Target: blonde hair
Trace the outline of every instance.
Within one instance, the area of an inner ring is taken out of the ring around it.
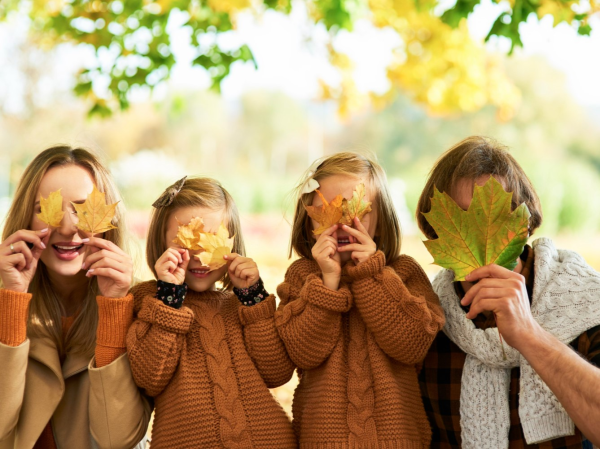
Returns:
[[[542,222],[542,210],[538,196],[530,180],[517,162],[508,152],[506,147],[492,139],[479,136],[471,136],[458,143],[447,151],[437,160],[430,173],[426,184],[420,196],[416,211],[416,219],[419,227],[425,236],[430,239],[436,239],[437,235],[423,214],[430,211],[435,186],[439,191],[452,195],[452,190],[460,179],[474,180],[486,175],[492,175],[500,179],[506,190],[513,193],[511,206],[513,210],[522,203],[526,204],[531,214],[529,222],[529,234],[532,235]]]
[[[32,294],[27,327],[27,334],[31,336],[48,336],[52,339],[61,355],[71,352],[92,356],[94,352],[98,317],[96,298],[99,291],[95,277],[89,280],[89,287],[78,314],[64,340],[62,333],[62,317],[64,310],[62,303],[53,288],[44,263],[40,259],[36,272],[29,285],[28,291]],[[85,149],[72,147],[65,145],[58,145],[45,150],[35,157],[25,170],[17,187],[12,204],[8,212],[2,238],[4,239],[21,229],[29,229],[33,216],[37,193],[41,182],[47,171],[55,167],[74,165],[82,167],[90,173],[98,190],[105,193],[107,203],[114,203],[121,200],[107,170],[95,155]],[[119,202],[112,222],[116,228],[106,232],[103,237],[122,248],[124,240],[123,204]]]
[[[311,205],[316,192],[302,193],[304,187],[311,178],[318,182],[332,175],[365,176],[370,184],[367,188],[375,188],[376,194],[370,198],[377,213],[377,222],[374,239],[378,249],[384,252],[388,264],[393,262],[400,256],[401,238],[401,228],[387,185],[387,179],[383,169],[374,158],[351,152],[342,152],[317,160],[313,165],[314,169],[308,169],[303,176],[301,181],[294,190],[297,199],[292,226],[292,232],[288,257],[291,257],[294,251],[300,256],[312,260],[311,250],[316,241],[312,231],[311,220],[306,211],[305,205]]]
[[[219,182],[211,178],[204,177],[186,178],[183,187],[168,206],[154,208],[151,217],[146,248],[146,256],[148,265],[156,279],[157,275],[155,268],[156,262],[168,247],[169,243],[166,239],[167,225],[172,213],[178,209],[190,207],[201,207],[213,210],[224,209],[229,235],[234,237],[233,252],[245,256],[245,250],[238,210],[232,197],[222,186]],[[227,272],[222,280],[223,290],[230,290],[233,286]]]

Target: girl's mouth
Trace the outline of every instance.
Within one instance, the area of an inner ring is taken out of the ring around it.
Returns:
[[[349,244],[354,243],[352,236],[345,236],[341,237],[338,237],[337,241],[338,243],[338,248]]]
[[[199,278],[203,278],[207,277],[210,272],[208,267],[202,267],[200,268],[188,269],[188,270],[194,277]]]
[[[66,243],[60,243],[56,244],[52,244],[52,247],[56,256],[61,260],[68,261],[73,260],[80,255],[79,251],[83,246],[82,244]]]

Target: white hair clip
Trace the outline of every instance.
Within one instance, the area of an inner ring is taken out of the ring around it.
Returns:
[[[309,178],[305,183],[302,189],[301,193],[304,194],[310,193],[314,191],[320,187],[319,183],[313,178]]]

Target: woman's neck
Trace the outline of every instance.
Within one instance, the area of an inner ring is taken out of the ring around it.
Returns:
[[[82,304],[90,286],[90,282],[83,272],[82,272],[74,276],[63,276],[56,274],[48,273],[51,285],[58,297],[63,307],[65,316],[71,316],[75,314]]]

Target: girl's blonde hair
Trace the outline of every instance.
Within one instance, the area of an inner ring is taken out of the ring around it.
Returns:
[[[211,178],[203,177],[187,178],[179,192],[168,206],[155,208],[152,213],[146,247],[147,264],[157,278],[155,267],[156,262],[168,247],[170,242],[166,242],[166,234],[168,223],[172,213],[180,208],[199,207],[215,210],[224,209],[225,218],[230,236],[234,236],[233,252],[245,256],[245,250],[238,210],[232,197],[222,186],[219,182]],[[222,280],[224,290],[229,290],[233,287],[227,272]]]
[[[28,336],[48,336],[52,339],[61,355],[71,352],[92,356],[94,352],[98,317],[96,298],[99,292],[96,279],[90,278],[88,289],[80,310],[64,340],[62,334],[62,318],[64,310],[61,300],[54,290],[44,263],[40,260],[35,274],[30,283],[28,291],[32,294],[27,329]],[[98,190],[105,193],[106,203],[114,203],[121,200],[107,170],[95,155],[83,148],[75,148],[65,145],[59,145],[47,149],[40,153],[26,168],[17,187],[13,201],[7,215],[2,240],[21,229],[29,229],[32,221],[37,194],[43,176],[52,168],[70,165],[75,165],[86,169],[91,175]],[[125,231],[123,218],[124,208],[120,201],[115,210],[115,215],[112,223],[116,228],[106,232],[103,238],[112,242],[118,246],[123,247]]]
[[[374,187],[376,194],[370,198],[377,213],[377,222],[374,239],[378,249],[384,252],[388,264],[393,262],[400,256],[401,238],[401,227],[387,185],[387,179],[383,169],[374,158],[351,152],[342,152],[317,160],[313,165],[303,176],[302,180],[294,191],[297,199],[292,227],[292,232],[288,257],[292,257],[294,250],[299,256],[313,260],[311,250],[316,241],[312,231],[312,225],[311,220],[306,211],[305,205],[311,205],[316,192],[301,193],[311,178],[319,182],[328,177],[335,175],[343,175],[359,177],[364,176],[368,181],[367,189]]]

